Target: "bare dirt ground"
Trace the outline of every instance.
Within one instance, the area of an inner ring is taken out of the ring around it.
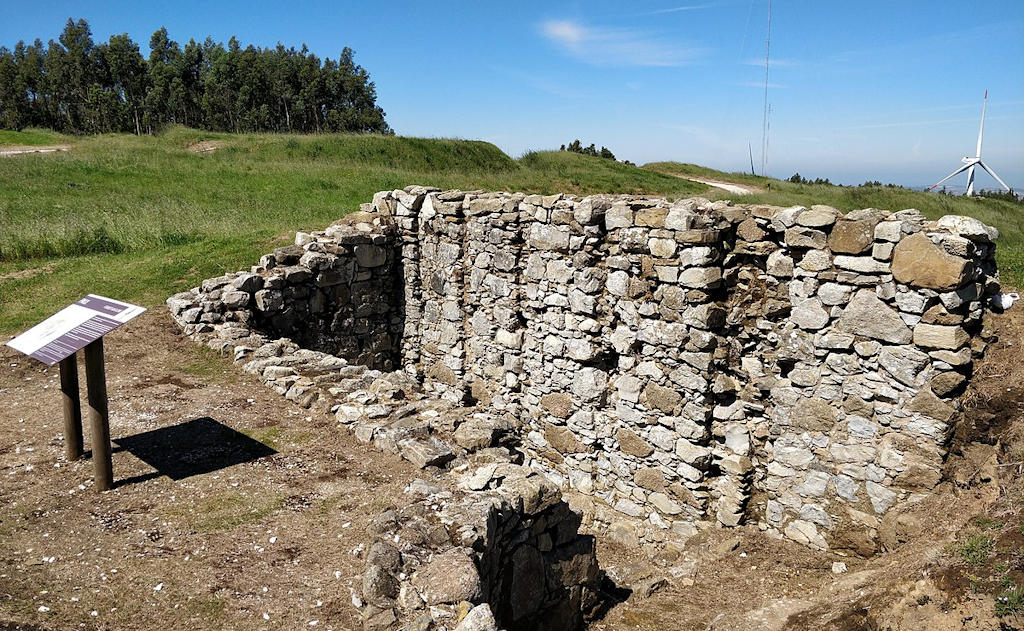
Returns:
[[[63,144],[59,145],[39,146],[6,146],[0,149],[0,157],[14,156],[18,155],[38,153],[52,153],[66,151],[71,149],[70,145]]]
[[[366,539],[365,526],[382,511],[405,502],[402,489],[414,478],[434,475],[358,442],[328,418],[315,417],[252,380],[223,359],[185,339],[160,308],[108,336],[106,346],[116,489],[102,494],[92,490],[92,461],[65,462],[57,372],[0,346],[0,604],[0,629],[359,629],[349,590],[362,570],[362,559],[352,552]],[[764,536],[753,527],[708,531],[652,560],[606,539],[599,540],[601,564],[617,582],[637,590],[592,627],[596,630],[891,629],[1021,629],[1019,616],[995,617],[994,598],[1008,581],[1024,586],[1021,466],[1012,464],[1024,460],[1024,364],[1018,360],[1024,337],[1024,308],[997,318],[1000,338],[978,370],[970,395],[974,411],[958,433],[947,481],[905,515],[883,527],[895,550],[869,559],[818,552]],[[967,565],[959,545],[979,531],[995,542],[982,564]],[[832,573],[836,561],[847,563],[847,573]]]
[[[351,550],[363,541],[366,522],[402,500],[404,486],[415,477],[430,477],[401,460],[366,447],[325,419],[315,418],[263,386],[246,379],[232,365],[181,336],[165,312],[151,312],[106,338],[106,358],[117,489],[99,494],[91,488],[92,462],[64,460],[58,373],[3,346],[0,385],[0,629],[211,629],[298,628],[357,629],[349,589],[363,564]]]
[[[43,266],[32,268],[28,268],[3,274],[0,274],[0,281],[24,279],[33,277],[38,275],[52,272],[56,268],[56,264],[54,261]]]
[[[194,153],[212,153],[226,144],[223,141],[209,140],[201,141],[189,145],[188,150]]]

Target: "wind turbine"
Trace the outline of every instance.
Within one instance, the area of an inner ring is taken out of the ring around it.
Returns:
[[[966,170],[967,172],[967,185],[966,196],[972,196],[974,192],[975,174],[975,167],[981,167],[1004,187],[1009,192],[1011,191],[1010,187],[1005,184],[995,173],[995,172],[982,161],[981,154],[984,125],[985,112],[987,104],[987,89],[984,95],[983,107],[975,157],[963,157],[962,160],[963,165],[934,185],[928,188],[929,191],[934,189],[944,182]]]

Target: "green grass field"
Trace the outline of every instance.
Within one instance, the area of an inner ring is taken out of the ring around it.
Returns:
[[[314,136],[214,134],[176,127],[157,137],[118,135],[72,138],[45,131],[0,132],[0,146],[69,143],[71,152],[0,158],[0,332],[14,333],[90,291],[154,307],[171,294],[197,285],[202,279],[249,266],[269,249],[292,241],[294,231],[320,229],[369,200],[375,191],[419,184],[450,188],[523,191],[529,193],[624,193],[662,195],[675,199],[692,195],[717,196],[713,189],[673,176],[672,172],[724,177],[719,173],[689,165],[661,163],[641,168],[567,152],[533,152],[514,160],[491,144],[477,141],[371,136],[325,135]],[[771,191],[745,200],[783,205],[825,203],[846,210],[868,206],[892,209],[915,207],[934,217],[953,212],[970,214],[1001,228],[1000,260],[1006,277],[1018,286],[1023,276],[1020,207],[991,200],[964,200],[891,189],[851,189],[797,185],[754,177],[749,183],[764,187],[770,180]],[[188,148],[202,140],[217,144],[216,150],[200,154]],[[752,176],[727,176],[742,183]]]
[[[0,130],[0,147],[9,146],[42,146],[65,143],[69,141],[69,137],[49,130],[35,129],[29,129],[19,132],[8,130]]]
[[[537,152],[515,161],[489,143],[473,141],[337,135],[306,136],[213,134],[178,128],[157,136],[108,135],[70,139],[72,151],[56,154],[19,156],[0,159],[0,332],[16,331],[91,291],[154,307],[171,294],[194,286],[205,278],[247,267],[268,250],[291,241],[295,231],[322,228],[371,199],[373,192],[416,184],[447,188],[584,193],[609,192],[644,193],[683,197],[704,191],[704,185],[606,160],[562,152]],[[209,154],[188,151],[199,140],[221,144]],[[0,145],[29,144],[12,131],[0,138]]]

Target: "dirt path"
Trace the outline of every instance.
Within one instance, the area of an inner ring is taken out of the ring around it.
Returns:
[[[224,146],[226,143],[222,141],[210,140],[205,140],[194,143],[188,146],[188,151],[202,154],[207,153],[211,153]]]
[[[72,146],[63,144],[61,145],[39,146],[14,146],[0,147],[0,157],[6,157],[18,155],[38,153],[51,153],[69,151]]]
[[[704,178],[700,178],[676,174],[672,174],[678,177],[721,189],[736,195],[745,195],[763,192],[761,189],[745,185]]]
[[[29,268],[8,273],[0,274],[0,281],[16,280],[34,277],[40,274],[50,273],[56,268],[57,264],[56,262],[51,262],[43,266],[34,268]]]

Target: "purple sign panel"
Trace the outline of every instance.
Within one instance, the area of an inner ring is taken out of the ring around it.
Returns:
[[[48,365],[52,366],[144,312],[144,308],[96,295],[89,295],[69,306],[7,343],[11,347]]]
[[[119,327],[121,323],[101,315],[97,315],[54,339],[36,351],[28,355],[46,364],[52,366],[96,340]]]

